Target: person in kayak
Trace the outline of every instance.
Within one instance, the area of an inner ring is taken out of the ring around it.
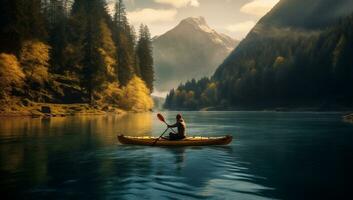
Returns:
[[[186,137],[185,132],[186,126],[185,122],[182,117],[181,114],[177,114],[176,117],[176,123],[172,125],[168,125],[169,128],[177,128],[178,130],[178,132],[176,133],[170,132],[169,135],[169,140],[180,140],[185,138]]]

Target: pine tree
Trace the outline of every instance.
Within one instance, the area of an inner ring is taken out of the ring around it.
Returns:
[[[131,25],[130,28],[129,35],[128,35],[130,43],[129,44],[129,52],[132,58],[132,63],[134,67],[134,72],[137,76],[141,77],[141,71],[138,62],[138,60],[136,52],[136,34],[134,26]]]
[[[154,73],[153,64],[152,45],[151,38],[149,30],[147,26],[141,24],[139,34],[139,38],[136,49],[137,56],[142,79],[144,80],[147,86],[150,90],[151,92],[153,91]]]
[[[91,103],[94,103],[94,93],[100,89],[108,80],[110,75],[113,70],[116,61],[112,57],[116,50],[113,47],[113,42],[111,36],[111,32],[107,25],[106,19],[107,13],[105,6],[105,1],[101,0],[93,0],[89,1],[81,0],[75,0],[72,10],[72,25],[73,32],[71,41],[76,45],[78,40],[78,46],[72,45],[74,53],[79,59],[79,61],[75,63],[81,67],[82,86],[86,89],[88,98]]]
[[[86,34],[86,28],[88,24],[88,20],[85,7],[85,0],[75,0],[72,6],[70,16],[68,20],[67,31],[67,37],[68,43],[64,49],[66,58],[66,68],[70,70],[71,73],[76,74],[79,78],[82,73],[83,66],[82,62],[84,57],[84,41]]]
[[[125,8],[123,1],[120,0],[116,2],[115,9],[114,17],[115,33],[115,39],[117,47],[118,70],[119,72],[118,77],[119,81],[122,85],[126,85],[132,78],[135,73],[135,67],[136,65],[134,53],[134,35],[127,20]]]
[[[51,52],[51,57],[50,61],[52,70],[56,73],[62,73],[68,70],[67,65],[65,50],[68,44],[67,27],[68,17],[66,11],[66,7],[67,1],[63,0],[50,0],[48,7],[44,13],[46,13],[47,23],[48,28],[49,32],[49,43],[52,48]]]
[[[24,41],[29,40],[45,40],[47,33],[46,33],[44,16],[41,11],[41,0],[2,0],[0,3],[0,51],[3,52],[13,53],[18,55],[20,51],[22,45]]]
[[[1,63],[4,69],[0,73],[4,80],[0,87],[4,91],[0,91],[0,98],[15,95],[21,95],[35,101],[44,102],[64,102],[57,97],[69,98],[70,94],[77,94],[77,102],[89,102],[93,104],[117,104],[122,108],[138,111],[151,110],[153,103],[149,95],[152,86],[146,84],[149,80],[153,80],[153,68],[151,77],[151,70],[146,65],[142,72],[137,62],[138,57],[135,30],[128,22],[124,5],[122,0],[118,0],[113,18],[109,15],[106,9],[106,0],[0,0],[0,43]],[[143,36],[140,40],[146,54],[141,60],[152,65],[151,51],[150,37],[147,27],[144,27]]]

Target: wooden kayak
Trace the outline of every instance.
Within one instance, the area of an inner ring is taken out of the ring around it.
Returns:
[[[216,137],[186,137],[185,139],[179,140],[169,140],[161,138],[155,143],[155,142],[157,138],[156,137],[144,136],[138,136],[140,137],[133,136],[129,136],[119,135],[118,138],[119,142],[123,144],[137,145],[156,146],[200,146],[221,145],[225,145],[229,144],[232,140],[232,136],[226,135],[228,136]]]

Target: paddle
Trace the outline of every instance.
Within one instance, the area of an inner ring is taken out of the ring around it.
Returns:
[[[162,114],[158,113],[157,116],[159,120],[163,122],[168,126],[169,126],[165,120],[164,116]],[[169,128],[175,133],[177,133],[173,130],[175,129]]]
[[[169,126],[166,122],[164,116],[162,114],[158,113],[157,116],[158,119],[163,122],[168,126],[166,130],[156,139],[152,145],[152,146],[156,144],[158,140],[162,137],[169,128]],[[170,129],[174,132],[175,132],[171,127]]]
[[[169,127],[156,139],[152,145],[153,147],[157,142],[165,133],[169,128]]]

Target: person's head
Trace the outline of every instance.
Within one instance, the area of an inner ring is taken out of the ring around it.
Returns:
[[[182,119],[182,115],[181,114],[177,114],[176,117],[177,122],[178,121]]]

